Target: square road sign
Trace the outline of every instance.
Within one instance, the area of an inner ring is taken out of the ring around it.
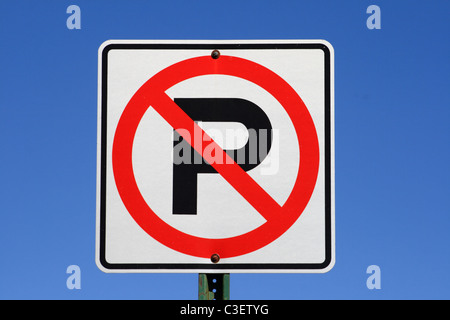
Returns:
[[[103,43],[99,49],[97,204],[96,260],[99,268],[106,272],[177,272],[212,273],[299,272],[319,273],[329,271],[334,265],[334,54],[332,46],[324,40],[176,41],[111,40]]]

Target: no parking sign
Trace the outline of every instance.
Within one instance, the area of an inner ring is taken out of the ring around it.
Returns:
[[[333,49],[326,41],[108,41],[99,48],[99,119],[98,142],[97,241],[96,259],[99,267],[106,272],[323,272],[332,268],[334,261],[334,200]]]

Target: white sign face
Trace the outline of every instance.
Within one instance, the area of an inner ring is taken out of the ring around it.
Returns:
[[[100,269],[106,272],[193,272],[197,273],[326,272],[334,266],[334,56],[331,44],[321,40],[290,40],[286,41],[107,41],[99,48],[99,90],[97,220],[96,262]]]

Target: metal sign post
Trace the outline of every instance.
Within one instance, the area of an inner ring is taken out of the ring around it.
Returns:
[[[198,300],[230,300],[230,273],[220,274],[212,274],[200,273],[198,277]]]

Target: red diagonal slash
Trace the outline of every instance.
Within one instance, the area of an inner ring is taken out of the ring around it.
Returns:
[[[215,163],[214,158],[210,158],[205,154],[204,149],[207,145],[198,146],[194,144],[191,145],[199,154],[203,156],[207,163],[211,164],[217,172],[223,176],[225,180],[229,183],[267,220],[274,218],[279,214],[281,206],[246,172],[212,139],[168,96],[164,93],[152,97],[152,107],[175,129],[185,129],[178,132],[188,143],[195,134],[201,133],[204,140],[211,141],[208,145],[221,154],[220,159],[225,159],[220,163]],[[190,133],[189,137],[186,132]]]

